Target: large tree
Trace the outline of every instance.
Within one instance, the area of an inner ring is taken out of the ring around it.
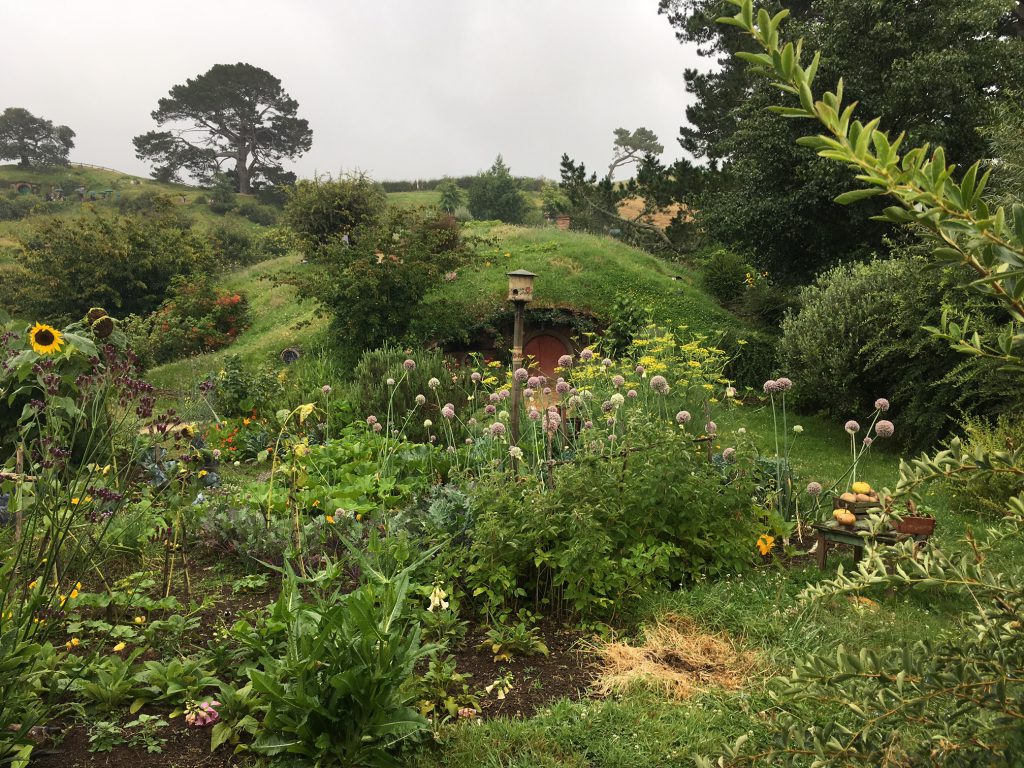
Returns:
[[[75,132],[67,126],[55,125],[52,121],[32,115],[28,110],[18,107],[8,107],[0,116],[0,160],[14,159],[19,161],[19,166],[26,167],[34,165],[67,165],[69,152],[74,146]]]
[[[517,224],[522,222],[528,210],[528,204],[500,153],[491,168],[474,178],[468,190],[468,208],[475,219],[498,219],[507,223]]]
[[[732,13],[725,0],[660,0],[660,12],[667,14],[681,42],[698,43],[699,52],[720,65],[704,71],[686,70],[685,82],[693,101],[680,134],[681,146],[722,171],[698,204],[702,226],[709,235],[740,251],[784,281],[805,282],[829,264],[856,258],[880,248],[884,229],[864,215],[876,212],[881,204],[870,200],[849,208],[836,208],[831,200],[843,190],[844,173],[794,141],[808,129],[803,121],[787,121],[765,110],[776,98],[772,85],[750,75],[732,54],[751,49],[750,39],[734,28],[715,24],[715,18]],[[1024,82],[1024,40],[1015,34],[1012,0],[774,0],[765,4],[771,13],[787,6],[791,13],[793,31],[822,53],[820,77],[834,79],[842,72],[847,93],[893,128],[908,132],[911,141],[943,143],[951,159],[965,166],[986,155],[987,147],[979,129],[989,122],[1006,89]]]
[[[313,134],[306,120],[297,117],[298,102],[282,89],[280,80],[265,70],[245,63],[217,64],[206,73],[171,88],[169,96],[160,99],[152,117],[165,130],[149,132],[134,138],[137,157],[154,163],[154,177],[172,181],[183,170],[198,180],[207,181],[227,163],[234,163],[226,169],[237,181],[238,192],[246,194],[259,182],[273,183],[282,177],[282,161],[298,157],[310,148]]]

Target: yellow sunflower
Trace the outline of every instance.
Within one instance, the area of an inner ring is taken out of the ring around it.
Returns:
[[[29,340],[33,349],[39,354],[44,355],[53,354],[60,351],[60,347],[64,344],[64,339],[60,331],[46,324],[37,323],[29,332]]]

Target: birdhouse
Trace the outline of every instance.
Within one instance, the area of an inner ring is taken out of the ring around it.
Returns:
[[[508,273],[508,300],[518,302],[527,302],[532,301],[533,295],[533,286],[535,274],[525,270],[520,269]]]

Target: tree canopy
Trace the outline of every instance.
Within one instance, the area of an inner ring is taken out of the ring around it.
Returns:
[[[64,125],[56,125],[51,121],[34,115],[24,108],[10,107],[0,114],[0,160],[18,160],[20,166],[25,167],[36,165],[67,165],[69,152],[74,146],[75,131]]]
[[[527,211],[527,203],[510,171],[499,154],[491,168],[477,176],[472,182],[468,191],[468,206],[471,213],[476,219],[498,219],[507,223],[522,223]]]
[[[680,41],[698,43],[700,54],[722,64],[711,71],[686,70],[686,89],[694,100],[679,136],[682,147],[721,170],[698,204],[702,226],[710,237],[738,250],[782,280],[803,281],[830,264],[856,258],[879,248],[884,229],[865,215],[879,212],[877,201],[839,210],[831,201],[843,189],[844,173],[794,141],[808,129],[804,121],[784,120],[766,111],[776,98],[773,86],[747,72],[733,53],[752,50],[751,39],[735,28],[714,24],[731,7],[723,0],[661,0],[660,11],[667,15]],[[1024,40],[1015,34],[1005,0],[895,0],[883,4],[872,0],[790,0],[784,4],[790,10],[793,31],[822,52],[820,76],[834,79],[842,72],[846,89],[867,110],[916,142],[942,143],[954,161],[967,166],[988,152],[981,128],[990,122],[1007,89],[1024,79]],[[776,0],[766,4],[772,13],[784,5]]]
[[[227,170],[236,180],[239,193],[248,193],[260,183],[280,183],[283,179],[282,161],[300,156],[312,146],[312,132],[306,120],[297,117],[298,102],[282,89],[280,80],[265,70],[246,63],[218,64],[202,75],[172,87],[168,97],[160,99],[152,117],[164,130],[148,132],[134,138],[137,157],[154,163],[153,177],[173,181],[183,171],[200,181],[207,181],[227,163],[234,163]]]

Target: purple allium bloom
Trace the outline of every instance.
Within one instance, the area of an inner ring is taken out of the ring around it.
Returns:
[[[482,379],[482,374],[476,371],[471,373],[470,379],[474,383],[479,383]]]
[[[490,432],[493,437],[503,436],[506,432],[506,428],[504,424],[500,422],[496,422],[490,426]]]
[[[550,395],[552,391],[550,387],[545,387],[543,390],[543,394],[546,395]]]
[[[465,444],[468,445],[472,445],[474,441],[472,437],[468,437],[466,438],[465,439]]]
[[[527,386],[532,389],[538,389],[541,385],[541,381],[539,377],[535,376],[530,376],[527,381]]]
[[[810,496],[815,497],[819,496],[822,492],[823,489],[820,483],[813,481],[806,486],[806,491]]]
[[[866,436],[863,439],[863,445],[866,447],[870,447],[873,443],[872,437]]]
[[[468,426],[474,426],[477,424],[477,420],[474,418],[470,418],[467,423]]]
[[[412,371],[416,369],[416,364],[414,360],[410,359],[406,359],[403,364],[404,368],[408,371]]]
[[[564,394],[568,393],[571,388],[567,382],[563,381],[559,381],[556,385],[556,391],[560,394]]]
[[[537,421],[541,419],[541,415],[540,411],[536,408],[530,408],[528,414],[528,418],[533,421]]]
[[[713,421],[708,421],[705,426],[705,432],[710,435],[713,435],[717,433],[717,424]]]
[[[489,402],[492,403],[497,403],[500,401],[500,397],[498,393],[491,393],[489,396]]]
[[[580,352],[580,359],[583,361],[590,361],[594,356],[593,350],[586,348]]]
[[[601,365],[606,368],[611,366],[614,362],[609,358],[605,358],[601,361]]]
[[[781,392],[789,391],[793,387],[793,382],[789,378],[785,377],[781,377],[775,381]]]
[[[567,404],[569,408],[576,408],[582,405],[582,399],[579,395],[573,394],[569,399]],[[613,401],[609,401],[610,404]]]
[[[433,377],[428,380],[428,387],[432,389],[436,389],[440,385],[440,381],[435,377]]]
[[[454,418],[455,414],[455,409],[453,403],[447,403],[442,407],[441,413],[443,417],[450,420]]]
[[[589,420],[588,420],[584,422],[583,427],[585,429],[592,429],[593,427],[593,422]]]
[[[859,423],[854,420],[848,420],[844,426],[846,432],[852,435],[859,431],[860,427]]]
[[[381,432],[383,428],[383,425],[379,423],[374,423],[372,426],[373,432],[377,433]]]
[[[332,389],[329,385],[326,384],[321,387],[321,391],[324,395],[328,395],[331,393]]]
[[[645,369],[643,365],[637,365],[634,370],[638,374],[642,376],[645,372]]]
[[[617,439],[617,435],[613,433],[608,435],[607,439],[612,442],[613,442]]]
[[[423,406],[426,402],[426,397],[421,394],[417,394],[415,398],[416,405]]]
[[[566,354],[559,357],[557,365],[561,368],[567,368],[572,366],[573,362],[572,356]]]
[[[489,404],[485,406],[485,413],[488,415],[494,415],[496,412],[496,406],[493,404]]]
[[[500,400],[508,399],[512,393],[507,389],[503,389],[498,392],[498,396]]]
[[[889,410],[890,404],[888,400],[884,398],[877,398],[874,404],[875,409],[881,412],[885,412]]]
[[[728,463],[732,463],[735,459],[736,449],[733,447],[728,447],[723,451],[722,456],[723,460]]]
[[[624,385],[625,381],[624,377],[620,375],[616,375],[612,377],[612,382],[616,389]]]
[[[543,385],[547,384],[547,377],[542,374],[538,376],[541,385]]]
[[[517,381],[521,383],[526,382],[529,378],[529,374],[526,368],[517,368],[513,374],[513,378]]]
[[[677,413],[675,417],[676,421],[680,424],[684,424],[688,423],[692,419],[691,415],[688,411],[682,410]]]
[[[766,394],[773,394],[781,391],[779,387],[779,382],[775,380],[766,380],[763,385],[763,389]]]
[[[659,394],[666,395],[669,391],[669,386],[667,380],[662,375],[656,375],[650,379],[650,388]]]
[[[631,389],[627,391],[627,397],[631,398],[635,398],[639,395],[635,389]]]
[[[378,421],[377,417],[373,415],[370,415],[366,417],[366,423],[371,426],[377,423],[378,423]]]
[[[533,397],[535,393],[534,389],[528,387],[526,388],[525,388],[523,392],[524,396],[528,398]]]
[[[604,401],[601,405],[601,409],[603,413],[608,413],[614,410],[614,404],[610,401]]]
[[[545,428],[548,432],[553,433],[557,430],[561,423],[561,418],[559,413],[553,409],[549,409],[545,414]]]
[[[613,428],[614,427],[616,423],[616,419],[614,416],[610,416],[609,418],[608,416],[606,423],[609,428]]]
[[[894,426],[892,422],[887,420],[879,420],[875,426],[876,435],[881,438],[886,438],[891,437],[894,433]]]

